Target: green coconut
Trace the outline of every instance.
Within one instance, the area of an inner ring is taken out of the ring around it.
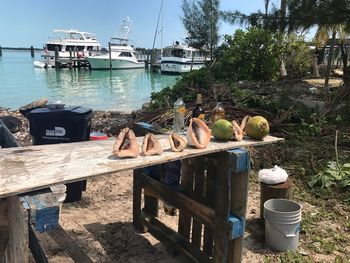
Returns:
[[[219,119],[214,122],[212,128],[212,134],[216,140],[225,141],[227,141],[231,139],[233,135],[233,127],[232,123],[224,119]]]
[[[245,131],[246,135],[254,139],[261,140],[266,136],[268,135],[269,131],[269,124],[267,120],[264,117],[260,116],[254,116],[248,120],[245,126]]]

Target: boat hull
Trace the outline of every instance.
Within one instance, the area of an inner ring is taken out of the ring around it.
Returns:
[[[111,59],[112,69],[127,69],[144,68],[146,63],[142,62],[137,62],[119,59]],[[108,58],[88,57],[87,59],[90,65],[91,69],[110,69],[110,62],[109,58]]]
[[[205,63],[203,62],[187,62],[169,61],[162,61],[161,64],[161,72],[168,73],[180,73],[178,74],[190,72],[192,70],[197,70],[203,67],[205,67]]]

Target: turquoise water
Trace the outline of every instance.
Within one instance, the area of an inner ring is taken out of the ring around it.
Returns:
[[[177,76],[165,75],[154,73],[146,69],[124,70],[116,70],[112,71],[106,70],[91,71],[83,69],[79,70],[59,69],[61,70],[34,68],[33,63],[36,60],[40,60],[40,52],[36,52],[35,58],[31,59],[30,51],[17,51],[3,50],[3,55],[0,59],[0,107],[18,109],[19,107],[46,96],[50,101],[59,100],[68,105],[72,105],[89,107],[95,110],[108,110],[129,111],[141,108],[142,104],[149,100],[151,92],[160,90],[168,86],[172,86],[176,82]]]

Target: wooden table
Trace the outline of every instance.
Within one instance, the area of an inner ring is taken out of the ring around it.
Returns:
[[[176,160],[193,160],[197,157],[213,155],[221,158],[217,159],[221,166],[220,169],[228,174],[230,161],[225,154],[227,150],[273,143],[282,140],[268,135],[263,141],[245,140],[238,142],[217,142],[212,140],[206,149],[187,148],[181,153],[171,152],[167,135],[158,136],[165,152],[158,156],[141,156],[137,158],[119,159],[112,156],[112,151],[114,140],[78,142],[74,143],[0,149],[0,199],[0,227],[8,221],[9,239],[7,248],[8,254],[17,254],[16,262],[27,262],[26,255],[26,236],[28,231],[23,223],[28,216],[22,208],[18,195],[45,188],[54,184],[73,182],[89,178],[132,169],[136,174],[140,172],[140,168]],[[135,219],[134,224],[138,226],[140,222]],[[142,145],[142,138],[138,138],[139,144]],[[143,188],[139,184],[135,189]],[[183,167],[191,167],[190,163]],[[133,212],[138,211],[136,205]],[[246,199],[242,205],[246,206]],[[1,261],[1,248],[0,250],[0,263]],[[148,187],[151,192],[153,187]],[[207,219],[206,223],[210,223]]]

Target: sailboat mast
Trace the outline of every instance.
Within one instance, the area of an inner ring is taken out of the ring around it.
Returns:
[[[155,61],[154,60],[154,48],[157,34],[158,30],[159,22],[161,14],[163,4],[163,0],[161,2],[161,4],[158,16],[157,22],[156,29],[153,42],[152,49],[152,53],[151,62]]]

